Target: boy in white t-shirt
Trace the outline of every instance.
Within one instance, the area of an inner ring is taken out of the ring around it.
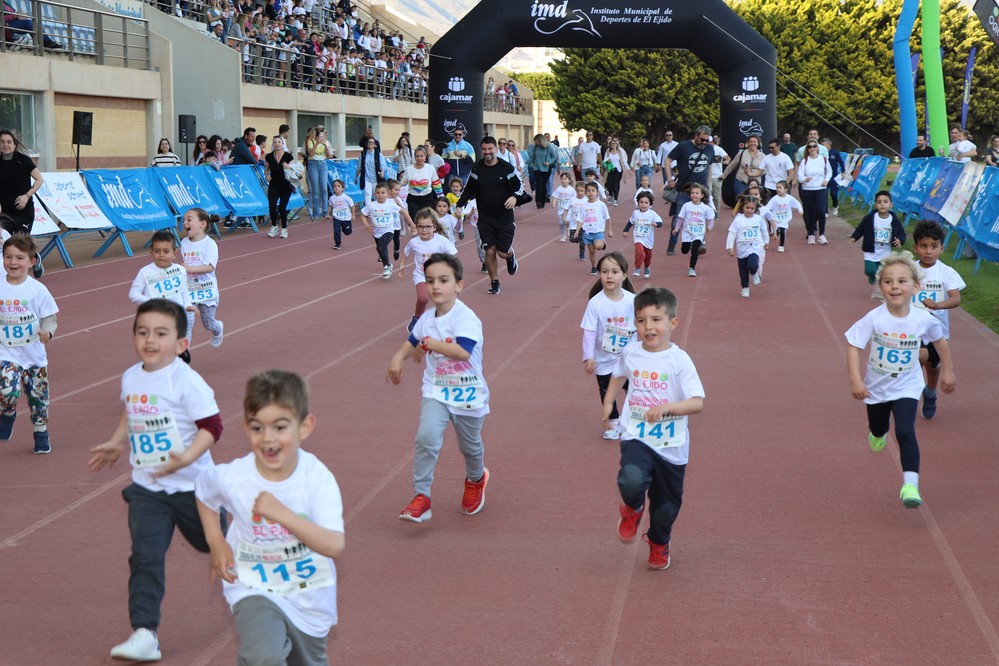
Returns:
[[[940,321],[945,339],[949,340],[949,310],[961,306],[961,292],[966,286],[965,280],[953,269],[939,260],[946,234],[941,225],[931,221],[921,221],[913,231],[914,249],[924,276],[912,298],[913,307],[925,308]],[[933,418],[936,412],[937,388],[940,377],[941,358],[933,342],[923,344],[920,353],[920,362],[926,374],[926,387],[923,391],[922,415],[928,420]]]
[[[640,193],[647,192],[653,195],[653,203],[654,201],[654,193],[650,184],[650,176],[646,174],[640,175],[640,183],[634,196],[634,200],[636,208],[638,207],[638,197]]]
[[[853,243],[862,238],[862,248],[864,255],[864,270],[870,285],[875,285],[875,277],[880,267],[880,261],[889,255],[892,247],[900,248],[907,238],[904,228],[892,210],[892,199],[889,192],[884,190],[877,193],[875,199],[875,210],[867,214],[861,221],[850,237],[849,242]],[[871,298],[878,298],[881,292],[876,285]]]
[[[165,299],[151,299],[139,305],[133,327],[133,345],[139,361],[123,373],[120,394],[125,410],[110,440],[93,448],[88,468],[93,472],[112,467],[126,451],[132,466],[132,483],[121,492],[128,505],[128,522],[132,547],[129,562],[129,612],[133,635],[110,651],[113,658],[149,661],[161,659],[157,633],[165,587],[165,555],[176,527],[196,550],[207,553],[210,549],[198,513],[194,493],[196,477],[214,467],[209,448],[217,442],[224,428],[213,392],[200,375],[178,357],[188,345],[185,335],[187,315],[179,304]]]
[[[186,312],[195,313],[196,309],[191,302],[190,292],[187,287],[187,272],[183,265],[173,263],[177,255],[176,240],[172,232],[165,230],[160,230],[154,233],[150,241],[150,254],[153,261],[139,270],[129,290],[129,298],[133,303],[140,304],[153,298],[165,298],[174,302],[184,308]],[[187,363],[191,362],[190,350],[186,348],[180,357]],[[188,337],[188,346],[192,343]]]
[[[689,457],[690,438],[688,428],[688,415],[702,412],[705,393],[696,369],[689,356],[669,340],[678,323],[676,297],[670,290],[649,287],[639,293],[634,300],[637,344],[628,344],[621,353],[604,400],[603,421],[608,422],[615,397],[627,380],[627,395],[620,420],[626,431],[622,438],[618,485],[622,500],[617,534],[622,541],[631,542],[636,538],[648,495],[650,523],[645,538],[650,547],[647,566],[655,571],[669,568],[671,531],[681,507],[685,472]]]
[[[637,196],[638,209],[633,212],[623,230],[623,235],[626,239],[630,230],[634,227],[635,268],[632,275],[638,278],[642,273],[642,266],[644,265],[644,275],[646,279],[651,278],[651,269],[652,251],[654,243],[654,228],[662,228],[663,222],[660,216],[651,209],[654,197],[651,191],[642,191]]]
[[[47,427],[49,412],[49,389],[46,346],[52,339],[57,328],[58,307],[47,288],[28,273],[38,262],[36,245],[28,234],[17,233],[3,242],[3,264],[6,274],[0,281],[0,441],[7,441],[11,438],[17,414],[17,402],[22,393],[27,397],[33,429],[34,454],[47,454],[52,451]]]
[[[341,250],[342,235],[350,235],[352,231],[352,222],[355,205],[352,199],[344,193],[346,184],[340,179],[334,179],[333,184],[333,194],[329,199],[329,205],[327,217],[333,219],[334,239],[334,250]]]
[[[390,280],[393,270],[392,261],[389,257],[388,248],[393,239],[393,231],[397,216],[402,215],[410,222],[408,213],[396,203],[388,199],[389,190],[387,184],[383,182],[377,184],[374,190],[375,198],[367,203],[361,212],[364,217],[362,221],[368,231],[374,238],[379,259],[383,266],[382,278]]]
[[[582,205],[586,203],[585,182],[581,181],[577,181],[574,186],[576,197],[570,201],[563,217],[569,231],[569,243],[578,243],[579,249],[579,260],[584,262],[586,251],[581,228],[579,226],[579,221],[581,214],[580,210]]]
[[[560,185],[553,190],[552,195],[552,206],[556,213],[559,226],[560,242],[566,242],[567,238],[567,224],[565,220],[566,213],[575,195],[575,189],[571,186],[569,173],[563,172],[560,176]]]
[[[597,171],[587,170],[584,175],[585,179],[585,183],[594,183],[598,190],[598,195],[600,200],[606,202],[608,199],[605,188],[599,181]]]
[[[272,369],[249,378],[244,399],[245,428],[252,452],[227,464],[217,466],[201,475],[196,482],[197,505],[211,553],[211,579],[223,579],[223,593],[233,613],[240,640],[237,662],[241,664],[328,664],[326,647],[329,631],[337,622],[337,574],[333,559],[342,555],[345,545],[342,499],[336,479],[318,457],[299,448],[314,430],[316,418],[309,413],[307,384],[298,374]],[[219,513],[224,509],[233,519],[226,535],[219,527]]]
[[[714,209],[705,202],[709,195],[706,186],[695,183],[690,186],[689,194],[690,200],[684,203],[677,216],[677,233],[681,235],[681,254],[690,254],[688,277],[697,277],[696,266],[699,256],[703,253],[706,231],[713,228],[715,216]]]
[[[591,264],[591,275],[597,275],[597,252],[603,251],[607,245],[605,237],[612,237],[611,220],[606,204],[598,199],[599,189],[599,183],[592,181],[588,181],[585,186],[587,200],[576,209],[577,221],[581,228],[580,232],[583,239],[583,244],[587,247]]]
[[[445,429],[453,422],[459,448],[465,460],[465,480],[460,512],[473,516],[484,507],[489,471],[483,464],[484,449],[481,437],[481,429],[489,410],[489,392],[483,371],[483,337],[481,321],[458,297],[463,287],[463,269],[458,257],[438,252],[430,256],[425,263],[426,284],[434,309],[429,309],[419,318],[407,340],[391,360],[387,374],[388,380],[397,385],[402,381],[404,360],[411,357],[418,363],[426,357],[426,367],[423,377],[420,423],[416,438],[413,471],[414,498],[400,515],[400,519],[421,523],[431,518],[431,487]]]

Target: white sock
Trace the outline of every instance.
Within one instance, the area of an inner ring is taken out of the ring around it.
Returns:
[[[903,482],[908,484],[912,484],[918,488],[919,476],[917,472],[907,472],[903,472]]]

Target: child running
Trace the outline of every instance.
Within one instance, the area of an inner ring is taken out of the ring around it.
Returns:
[[[139,305],[133,325],[133,346],[139,360],[122,375],[120,396],[125,408],[115,431],[109,441],[92,448],[88,468],[93,472],[112,467],[127,450],[132,468],[132,483],[121,492],[128,505],[128,523],[132,546],[129,561],[129,614],[133,633],[127,640],[111,649],[112,658],[151,661],[162,658],[157,633],[166,583],[165,572],[166,553],[176,528],[196,550],[207,553],[209,549],[194,497],[195,479],[215,466],[209,450],[218,440],[224,428],[213,392],[198,373],[178,358],[186,347],[187,316],[179,304],[163,299],[151,299]]]
[[[588,249],[591,266],[591,275],[597,275],[597,252],[606,249],[605,233],[608,238],[613,236],[611,225],[611,219],[606,204],[598,199],[598,183],[591,181],[586,183],[585,189],[587,200],[579,206],[577,213],[579,217],[578,221],[581,228],[584,244]]]
[[[866,402],[869,428],[868,442],[872,452],[884,449],[891,416],[895,424],[895,436],[899,446],[903,478],[900,497],[905,507],[916,508],[923,502],[919,492],[920,455],[915,432],[916,408],[925,383],[918,366],[921,343],[932,343],[940,359],[940,388],[945,393],[951,393],[956,387],[949,347],[940,320],[925,310],[911,307],[912,299],[923,276],[910,252],[891,253],[882,260],[876,278],[884,302],[869,312],[846,332],[848,372],[853,398]],[[862,371],[861,351],[869,345],[870,351]]]
[[[913,230],[914,249],[924,276],[917,292],[913,294],[912,306],[924,307],[940,321],[945,339],[949,340],[949,310],[961,306],[961,292],[967,285],[957,271],[939,260],[946,234],[941,225],[931,221],[921,221]],[[929,420],[935,416],[937,407],[937,389],[940,377],[940,357],[933,343],[923,344],[920,353],[920,363],[926,374],[926,387],[923,391],[922,415]]]
[[[697,183],[690,185],[689,193],[690,201],[684,203],[678,214],[677,233],[681,233],[681,254],[690,254],[688,277],[696,277],[696,265],[704,247],[706,231],[713,229],[715,216],[714,209],[704,201],[708,194],[707,188]]]
[[[352,232],[352,222],[354,214],[355,205],[352,199],[345,194],[345,183],[340,179],[334,179],[333,184],[333,194],[329,199],[329,205],[327,217],[333,220],[334,250],[341,250],[342,235],[350,236]]]
[[[483,463],[484,448],[481,437],[481,429],[489,409],[489,392],[482,369],[484,341],[480,319],[458,298],[463,286],[463,272],[461,262],[454,255],[439,253],[430,256],[424,264],[428,293],[435,307],[421,316],[407,340],[390,361],[387,379],[397,386],[403,379],[403,364],[410,356],[419,364],[426,356],[426,367],[423,376],[420,424],[416,438],[413,471],[414,498],[400,515],[400,519],[420,523],[431,519],[431,487],[445,429],[449,422],[453,423],[459,448],[465,460],[465,479],[460,511],[467,515],[477,514],[483,507],[489,472]]]
[[[861,221],[850,237],[849,242],[853,243],[862,238],[862,248],[864,255],[864,271],[870,284],[875,285],[871,298],[880,298],[882,291],[876,283],[876,276],[880,268],[880,262],[891,253],[891,247],[900,248],[906,239],[906,234],[903,226],[892,210],[892,198],[887,190],[878,191],[875,197],[875,210],[867,214]]]
[[[165,298],[177,303],[187,312],[196,313],[196,309],[190,299],[190,292],[187,288],[187,270],[181,265],[173,263],[177,255],[175,236],[171,231],[159,230],[154,233],[150,241],[150,252],[153,262],[139,270],[129,290],[129,298],[133,303],[140,304],[152,298]],[[192,362],[189,347],[181,354],[181,358],[188,363]]]
[[[453,243],[455,243],[456,233],[456,228],[458,224],[457,218],[451,214],[451,206],[447,198],[442,197],[437,200],[435,205],[436,217],[437,222],[443,230],[445,237]]]
[[[630,230],[634,227],[635,269],[632,275],[636,277],[641,276],[644,264],[644,277],[647,279],[651,278],[651,269],[652,253],[654,242],[654,228],[662,228],[663,222],[660,216],[651,209],[654,197],[651,191],[647,192],[642,191],[636,196],[638,207],[632,214],[624,228],[623,235],[626,239]],[[646,180],[649,176],[643,176]]]
[[[578,244],[579,261],[584,261],[586,251],[582,231],[579,225],[581,218],[581,208],[587,201],[585,190],[586,184],[581,181],[577,181],[574,186],[576,195],[575,199],[571,200],[568,207],[563,215],[563,218],[569,230],[569,243]]]
[[[181,242],[181,254],[187,273],[187,287],[190,293],[190,301],[195,304],[205,329],[212,334],[210,345],[217,348],[223,343],[224,322],[215,319],[220,293],[215,272],[219,259],[219,253],[217,243],[206,234],[210,218],[207,212],[199,208],[191,208],[184,214],[183,225],[186,236]],[[195,321],[195,312],[190,312],[187,316],[188,321],[186,339],[191,342]]]
[[[702,412],[705,393],[696,369],[689,356],[669,340],[678,323],[676,295],[663,288],[647,288],[636,296],[634,302],[638,344],[629,345],[622,353],[615,368],[603,405],[603,420],[608,423],[616,394],[627,384],[628,388],[623,410],[625,433],[622,437],[618,485],[622,500],[617,536],[624,542],[632,542],[636,538],[648,495],[649,528],[644,538],[650,548],[647,567],[654,570],[666,570],[670,564],[671,532],[682,503],[685,470],[688,462],[690,442],[688,415]]]
[[[16,233],[3,242],[3,266],[6,274],[0,281],[0,441],[10,441],[17,415],[17,401],[23,393],[27,398],[33,430],[34,454],[42,455],[51,453],[51,443],[47,428],[50,402],[47,360],[47,345],[52,339],[57,328],[58,307],[48,289],[29,273],[38,261],[37,248],[29,234]]]
[[[589,300],[580,324],[583,331],[583,366],[586,373],[596,375],[601,404],[604,401],[613,371],[621,354],[634,335],[634,288],[627,276],[627,261],[621,252],[612,252],[602,256],[598,263],[599,279],[590,291]],[[619,423],[619,414],[616,401],[613,401],[608,426],[602,437],[608,440],[619,439],[625,427]]]
[[[424,264],[434,253],[442,253],[457,256],[457,249],[452,240],[447,237],[446,231],[430,208],[425,208],[416,213],[416,224],[417,236],[411,239],[404,248],[404,255],[407,260],[413,254],[414,267],[413,278],[417,297],[414,315],[406,328],[411,333],[419,319],[423,314],[429,302],[429,297],[424,269]],[[405,263],[399,268],[399,277],[404,279]]]
[[[252,452],[227,464],[208,469],[196,482],[197,507],[211,552],[211,580],[223,579],[223,592],[233,614],[240,641],[237,663],[328,665],[326,648],[329,631],[337,622],[337,575],[333,559],[341,555],[345,546],[342,500],[336,478],[317,456],[301,449],[301,443],[312,434],[317,419],[309,413],[307,384],[299,375],[277,369],[256,374],[247,383],[244,403],[245,427]],[[233,519],[227,534],[219,528],[219,514],[224,508]]]
[[[402,223],[402,216],[398,213],[396,213],[393,220],[393,259],[398,260],[400,256],[400,251],[401,237],[405,230]],[[400,211],[408,211],[407,206],[401,197],[401,192],[402,186],[400,182],[390,178],[387,182],[389,200],[397,205]],[[409,229],[410,233],[416,233],[411,229]],[[411,222],[408,218],[407,212],[407,223]]]
[[[457,203],[460,198],[463,188],[463,184],[460,178],[456,177],[452,177],[449,181],[449,192],[445,195],[450,207],[450,213],[455,217],[456,221],[455,229],[458,240],[464,240],[464,212],[462,208],[457,207]],[[454,240],[454,234],[451,239]]]
[[[741,296],[746,299],[750,297],[749,280],[752,275],[754,284],[760,284],[758,273],[760,262],[760,254],[768,245],[769,234],[766,222],[757,212],[760,202],[758,197],[741,195],[735,206],[735,217],[728,231],[726,247],[730,256],[737,256],[741,287]]]
[[[638,207],[638,197],[641,193],[646,192],[653,195],[653,201],[654,199],[654,193],[650,184],[650,177],[647,173],[640,176],[640,184],[634,196],[634,200],[636,208]]]
[[[389,191],[386,182],[379,182],[374,189],[375,198],[367,203],[362,210],[364,226],[374,238],[377,252],[383,267],[382,278],[387,280],[391,278],[393,267],[388,251],[389,244],[393,239],[393,230],[396,217],[401,214],[405,214],[407,221],[409,216],[398,204],[388,198]]]
[[[765,216],[768,222],[773,222],[775,226],[775,234],[779,243],[777,253],[783,253],[785,249],[786,234],[795,209],[803,215],[803,209],[801,204],[796,198],[789,194],[790,186],[786,180],[781,180],[776,183],[776,194],[768,201],[767,212]]]
[[[575,190],[570,183],[570,173],[564,172],[559,176],[560,184],[552,193],[552,206],[556,213],[559,226],[559,238],[560,242],[566,242],[567,238],[567,224],[565,220],[566,214],[575,195]]]

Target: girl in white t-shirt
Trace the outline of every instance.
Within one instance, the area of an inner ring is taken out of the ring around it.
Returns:
[[[846,333],[848,370],[853,398],[866,402],[869,428],[868,444],[875,453],[884,448],[891,417],[895,423],[895,436],[899,446],[903,478],[900,497],[907,508],[919,507],[922,502],[918,489],[920,456],[914,426],[918,402],[925,385],[919,362],[921,343],[932,343],[940,356],[940,389],[950,394],[956,386],[948,343],[939,320],[925,310],[911,307],[911,299],[923,277],[910,252],[890,253],[881,262],[876,278],[884,302],[855,323]],[[870,350],[863,371],[861,353],[869,344]]]
[[[596,375],[600,397],[602,404],[608,388],[612,372],[617,363],[622,351],[632,339],[635,331],[634,316],[634,288],[627,276],[628,262],[622,253],[614,251],[603,255],[597,263],[599,278],[590,291],[589,298],[580,326],[583,330],[583,362],[585,373]],[[603,433],[603,439],[619,439],[621,434],[616,400],[610,414],[610,428]]]
[[[789,194],[790,186],[786,180],[781,180],[776,183],[776,195],[768,202],[767,207],[766,219],[775,224],[775,233],[779,242],[777,253],[784,252],[786,233],[795,210],[803,215],[803,209],[801,204],[796,198]]]
[[[337,178],[333,183],[333,194],[329,199],[327,217],[332,219],[334,232],[334,250],[341,250],[342,235],[350,235],[352,231],[352,222],[355,205],[352,199],[345,194],[345,182]]]
[[[760,204],[759,197],[741,195],[735,206],[736,215],[728,231],[726,245],[729,255],[737,257],[742,290],[740,295],[745,298],[750,296],[749,283],[751,275],[755,284],[761,283],[758,275],[761,251],[767,247],[769,236],[766,222],[758,212]]]
[[[184,214],[183,227],[187,236],[181,241],[181,256],[187,272],[187,286],[190,293],[190,300],[197,308],[204,328],[212,334],[210,343],[214,347],[219,347],[223,340],[223,322],[215,319],[220,293],[216,275],[216,269],[219,259],[218,247],[215,241],[206,234],[211,217],[205,210],[200,208],[191,208]],[[188,312],[188,322],[187,339],[192,340],[195,317],[194,312]]]
[[[568,226],[565,219],[565,215],[575,195],[575,190],[571,185],[569,173],[563,172],[560,176],[560,184],[552,193],[552,206],[556,212],[559,226],[560,238],[560,242],[566,242],[567,238],[567,230]]]
[[[435,214],[427,207],[417,213],[415,220],[417,235],[408,242],[404,249],[404,256],[408,259],[412,254],[414,263],[413,278],[417,297],[414,315],[406,329],[411,332],[430,301],[424,271],[424,263],[433,253],[443,253],[457,256],[457,248]],[[404,278],[405,270],[405,263],[401,263],[399,270],[400,279]],[[440,199],[446,204],[448,200]]]
[[[642,192],[637,200],[638,208],[632,214],[624,228],[623,235],[626,239],[633,228],[635,257],[635,269],[632,275],[636,277],[641,276],[643,264],[645,268],[644,275],[646,279],[651,278],[651,264],[654,241],[654,229],[663,227],[663,219],[651,208],[654,197],[651,192]]]
[[[435,208],[437,216],[437,222],[443,230],[445,236],[452,244],[456,242],[456,229],[458,225],[458,220],[455,216],[451,214],[451,205],[447,198],[441,197],[436,201]]]
[[[705,242],[706,231],[712,229],[715,217],[714,210],[705,201],[709,195],[707,188],[697,183],[691,185],[689,191],[690,201],[684,203],[678,214],[678,224],[677,233],[681,234],[681,254],[690,254],[688,277],[696,277],[696,264]]]

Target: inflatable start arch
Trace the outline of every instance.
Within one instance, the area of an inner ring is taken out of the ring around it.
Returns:
[[[772,45],[741,19],[723,0],[644,0],[568,0],[544,2],[537,0],[483,0],[432,47],[429,86],[429,136],[440,139],[448,135],[457,127],[463,127],[474,146],[482,136],[485,72],[514,47],[645,48],[687,49],[719,74],[720,86],[720,133],[724,147],[731,155],[749,135],[761,135],[764,141],[776,135],[776,52]]]

